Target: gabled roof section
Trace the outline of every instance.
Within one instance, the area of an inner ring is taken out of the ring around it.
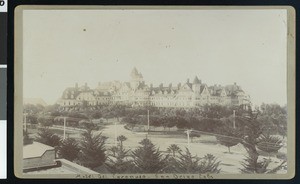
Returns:
[[[187,90],[192,91],[192,84],[190,83],[187,83],[183,84],[180,88],[180,90]]]
[[[208,87],[209,91],[212,96],[221,96],[222,93],[225,94],[223,93],[227,94],[225,88],[223,86],[219,85],[216,85]]]
[[[62,97],[62,99],[71,99],[71,98],[73,94],[73,98],[74,98],[80,93],[77,88],[73,87],[68,87],[68,88],[64,90]]]
[[[202,93],[206,86],[206,84],[202,84],[200,87],[200,95]]]

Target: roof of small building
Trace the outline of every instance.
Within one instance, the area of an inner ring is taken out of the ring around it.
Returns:
[[[56,159],[56,161],[60,161],[62,165],[59,167],[55,167],[43,169],[32,171],[27,172],[24,174],[98,174],[98,173],[90,169],[79,165],[75,163],[69,161],[65,159]]]
[[[38,157],[42,156],[46,151],[50,150],[54,150],[54,147],[49,146],[41,143],[37,142],[34,141],[32,144],[24,145],[23,148],[23,159]]]

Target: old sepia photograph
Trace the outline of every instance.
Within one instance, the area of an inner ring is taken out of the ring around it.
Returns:
[[[294,10],[290,7],[217,7],[101,6],[18,6],[15,11],[15,72],[14,151],[15,176],[22,178],[67,178],[90,179],[293,179],[295,170],[295,29]]]

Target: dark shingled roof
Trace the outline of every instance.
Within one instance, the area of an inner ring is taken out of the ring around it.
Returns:
[[[205,86],[208,86],[205,84],[201,84],[200,89],[200,95],[202,93],[205,88]]]
[[[227,94],[230,95],[235,93],[236,91],[241,90],[242,90],[241,87],[235,84],[233,85],[226,85],[225,88]]]

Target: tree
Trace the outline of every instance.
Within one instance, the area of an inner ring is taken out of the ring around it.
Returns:
[[[257,148],[263,151],[268,153],[268,154],[276,152],[282,147],[282,140],[279,138],[275,136],[272,136],[268,134],[262,134],[258,139]]]
[[[121,135],[117,137],[117,141],[119,142],[121,148],[123,148],[123,142],[127,140],[127,138],[123,135]]]
[[[178,162],[178,172],[183,173],[218,173],[220,172],[219,165],[220,164],[214,156],[209,154],[205,156],[202,158],[196,156],[192,156],[192,155],[187,147],[185,153],[180,153],[180,156]]]
[[[212,118],[210,119],[214,118],[219,119],[223,117],[227,117],[231,115],[232,112],[228,107],[219,105],[206,105],[202,107],[201,115],[206,118]]]
[[[68,138],[64,140],[63,140],[59,146],[58,151],[58,155],[63,158],[68,159],[66,160],[72,161],[78,158],[78,154],[80,150],[79,146],[76,140],[72,138]]]
[[[55,147],[59,145],[61,140],[59,136],[53,133],[47,128],[40,128],[37,134],[36,141],[50,146]]]
[[[91,129],[87,129],[82,135],[81,143],[80,145],[81,151],[79,155],[79,159],[81,164],[89,168],[94,169],[100,166],[105,162],[106,158],[105,151],[106,151],[105,146],[105,142],[107,138],[101,135],[101,133],[99,134],[93,134]]]
[[[178,154],[180,154],[182,150],[175,144],[170,145],[167,149],[167,150],[169,153],[168,157],[167,158],[167,163],[168,163],[166,168],[164,170],[165,173],[171,173],[178,172],[178,159],[177,161]]]
[[[206,154],[202,159],[200,163],[200,171],[198,172],[203,173],[212,173],[216,174],[220,172],[221,169],[219,168],[220,162],[221,161],[217,161],[217,158],[211,154]]]
[[[191,131],[189,137],[190,135],[191,142],[193,142],[194,138],[194,137],[198,137],[198,138],[202,136],[198,133],[194,131]]]
[[[118,142],[119,142],[118,146],[114,146],[109,150],[109,154],[107,158],[106,166],[109,171],[113,173],[128,173],[132,172],[132,170],[133,166],[131,156],[129,155],[129,151],[131,150],[125,150],[123,147],[123,146],[122,142],[126,140],[126,137],[124,136],[119,136],[118,138]]]
[[[95,112],[90,116],[95,119],[100,119],[102,117],[102,113],[99,111]]]
[[[287,109],[286,105],[281,107],[280,105],[276,104],[265,104],[263,103],[260,108],[261,110],[260,116],[258,118],[261,123],[266,127],[267,131],[264,132],[267,133],[271,133],[275,134],[277,133],[283,136],[283,139],[286,135],[287,131]]]
[[[242,173],[253,174],[253,173],[257,174],[261,174],[265,173],[266,174],[271,173],[275,173],[283,167],[286,162],[286,161],[281,162],[278,166],[276,166],[273,168],[272,169],[268,168],[271,162],[271,160],[269,159],[265,159],[261,161],[256,159],[256,158],[252,156],[249,156],[242,162],[243,168],[241,169]]]
[[[237,117],[237,120],[240,121],[241,127],[240,126],[242,134],[241,133],[242,140],[241,142],[248,154],[246,158],[242,163],[243,168],[240,169],[244,173],[272,173],[276,172],[282,167],[285,162],[284,160],[281,164],[280,164],[272,169],[268,169],[269,164],[271,160],[260,161],[259,159],[259,155],[256,148],[259,141],[259,139],[258,139],[262,134],[261,125],[259,121],[257,121],[257,115],[253,114],[251,110],[248,113],[243,116]]]
[[[36,124],[38,123],[36,115],[29,115],[25,117],[27,118],[26,119],[27,123]]]
[[[229,125],[229,123],[232,124],[231,122],[227,121],[224,125],[219,127],[216,132],[221,135],[215,137],[217,138],[217,139],[220,144],[226,146],[228,148],[228,152],[231,153],[230,150],[231,147],[237,145],[240,141],[240,135],[238,130]]]
[[[33,142],[32,138],[30,138],[27,131],[23,130],[23,145],[26,145],[34,143]]]
[[[39,116],[38,121],[42,126],[47,126],[45,127],[52,126],[54,123],[54,118],[52,117],[46,116],[42,116],[44,117],[40,117]]]
[[[57,116],[61,115],[61,112],[59,112],[60,106],[59,104],[55,104],[53,105],[49,105],[45,106],[45,107],[44,111],[51,114],[53,116]]]
[[[31,114],[36,114],[40,113],[44,111],[44,106],[43,106],[39,104],[35,105],[31,104],[25,104],[23,110],[24,108],[24,112]]]
[[[167,166],[167,161],[166,163],[167,157],[163,158],[163,156],[160,151],[156,148],[150,140],[146,138],[139,142],[141,144],[132,154],[134,159],[133,162],[134,166],[135,164],[135,169],[137,173],[159,173],[163,172],[165,167]]]
[[[172,153],[172,156],[175,157],[176,155],[176,153],[180,153],[182,150],[175,144],[171,144],[173,145],[170,145],[167,149],[168,152]]]

